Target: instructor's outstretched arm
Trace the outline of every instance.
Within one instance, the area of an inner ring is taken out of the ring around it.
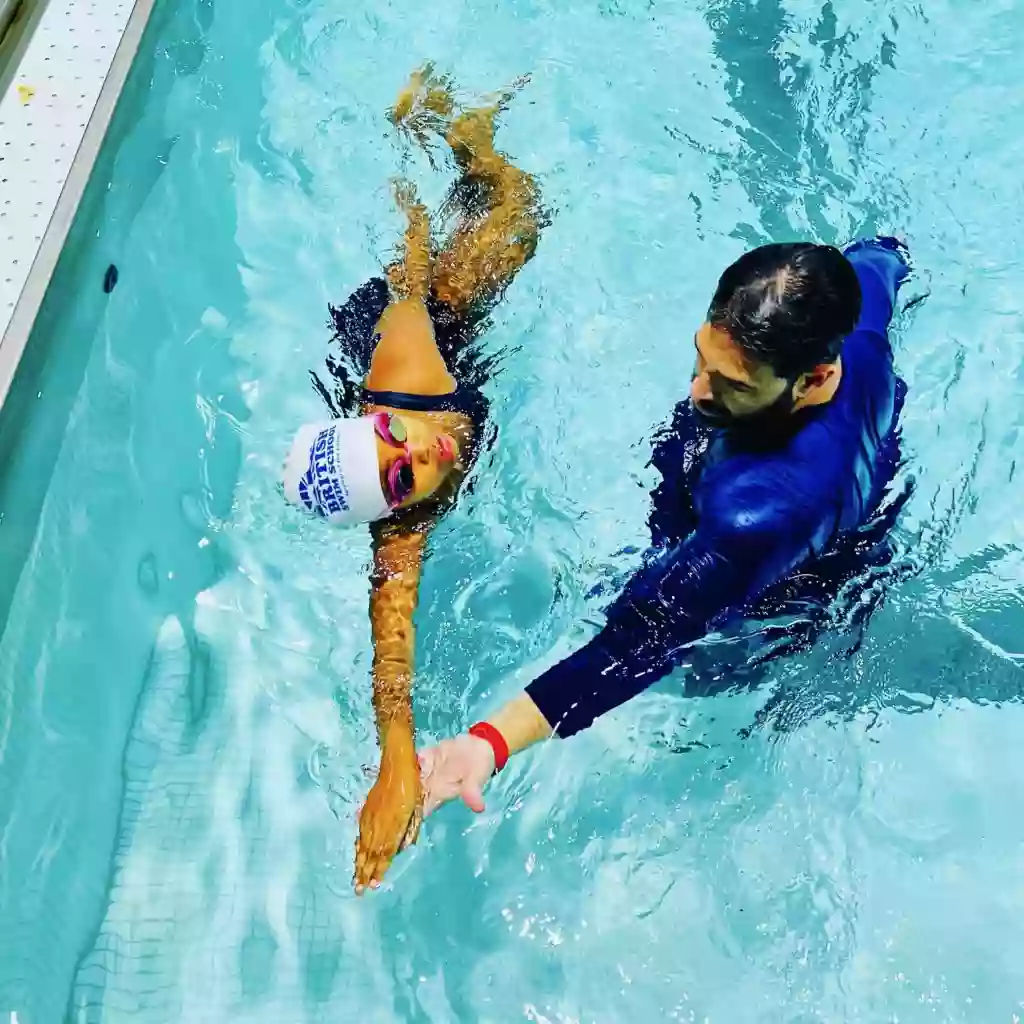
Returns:
[[[481,788],[509,757],[552,735],[569,736],[589,727],[595,719],[639,694],[672,670],[689,643],[703,635],[709,623],[721,610],[736,606],[773,579],[785,574],[799,559],[806,542],[798,530],[785,534],[775,531],[773,523],[732,524],[712,537],[699,530],[681,543],[651,556],[608,610],[606,626],[584,646],[543,673],[520,694],[468,734],[444,742],[421,755],[426,814],[458,795],[475,811],[483,810]]]

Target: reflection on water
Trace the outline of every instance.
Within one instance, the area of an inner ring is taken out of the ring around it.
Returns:
[[[1010,5],[841,5],[822,1],[451,4],[424,18],[417,7],[193,0],[163,10],[154,35],[150,103],[130,121],[82,264],[117,262],[123,277],[104,314],[72,302],[50,310],[56,336],[92,342],[82,386],[56,368],[45,386],[78,396],[0,649],[0,1010],[33,1021],[585,1021],[610,1019],[746,1021],[1011,1019],[1020,999],[1019,790],[1022,528],[1014,506],[1023,340],[1018,295],[1019,21]],[[505,367],[492,389],[499,442],[459,509],[438,532],[421,599],[416,703],[423,738],[450,733],[583,639],[644,545],[651,441],[688,381],[691,333],[722,267],[750,243],[803,236],[840,242],[862,233],[894,230],[909,238],[926,298],[898,321],[898,362],[911,390],[904,418],[905,487],[892,561],[848,584],[816,644],[764,665],[735,666],[736,692],[706,701],[679,696],[722,667],[714,652],[580,738],[532,754],[496,781],[481,819],[453,807],[436,817],[375,898],[357,902],[349,890],[355,814],[375,758],[370,701],[365,538],[297,520],[280,500],[274,477],[291,428],[321,411],[305,375],[324,355],[327,308],[376,271],[400,230],[387,182],[400,169],[420,180],[424,200],[436,205],[449,183],[385,135],[382,112],[409,69],[428,55],[475,92],[533,74],[503,126],[503,144],[542,179],[556,213],[534,260],[509,291],[487,342]]]

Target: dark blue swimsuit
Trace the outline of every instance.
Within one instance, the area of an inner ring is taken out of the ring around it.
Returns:
[[[862,288],[862,315],[854,332],[843,342],[841,383],[831,402],[795,413],[786,435],[755,443],[728,430],[708,428],[699,422],[687,400],[677,407],[670,432],[655,446],[654,463],[664,478],[654,493],[650,524],[653,544],[643,564],[609,608],[605,626],[589,643],[544,673],[526,689],[540,710],[561,737],[586,729],[600,715],[632,698],[680,664],[690,644],[734,618],[739,618],[797,570],[828,563],[871,517],[894,473],[899,457],[897,425],[906,387],[896,376],[887,332],[899,286],[909,271],[901,251],[892,239],[858,242],[846,250]]]
[[[368,390],[361,383],[368,373],[377,338],[374,328],[391,300],[385,279],[377,277],[369,280],[356,290],[341,308],[330,307],[335,334],[331,344],[336,347],[327,358],[326,367],[334,382],[330,390],[315,372],[310,372],[314,386],[334,416],[354,415],[363,403],[422,412],[457,412],[466,415],[475,426],[474,437],[480,439],[490,405],[480,389],[492,370],[494,360],[485,358],[473,343],[486,327],[486,310],[473,314],[458,314],[435,296],[428,297],[426,305],[432,321],[438,348],[457,384],[456,391],[448,395],[430,396]]]

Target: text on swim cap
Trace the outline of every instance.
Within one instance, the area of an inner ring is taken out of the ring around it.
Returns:
[[[308,509],[320,515],[328,516],[349,510],[345,480],[336,463],[335,450],[335,432],[332,427],[319,433],[311,449],[309,467],[299,483],[298,489],[300,498]]]

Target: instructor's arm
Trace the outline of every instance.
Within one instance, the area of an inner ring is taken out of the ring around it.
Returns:
[[[686,540],[655,555],[629,582],[608,611],[606,625],[591,641],[533,681],[525,691],[467,734],[441,743],[421,755],[428,814],[448,800],[460,796],[474,811],[483,811],[482,788],[505,759],[552,735],[567,737],[589,727],[598,717],[629,700],[672,671],[689,644],[701,637],[718,614],[727,608],[739,606],[773,581],[786,575],[808,549],[804,532],[797,523],[781,534],[771,522],[748,521],[713,531],[697,531]]]

